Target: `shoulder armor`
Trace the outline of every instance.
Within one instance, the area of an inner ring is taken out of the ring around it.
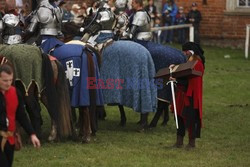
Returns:
[[[13,14],[5,14],[3,18],[3,23],[7,25],[5,26],[11,27],[15,27],[19,24],[20,20],[19,16],[17,16]]]
[[[47,23],[52,20],[53,16],[53,10],[49,8],[46,6],[40,6],[37,11],[37,15],[39,20],[39,22],[43,23]]]
[[[114,14],[109,10],[104,10],[99,13],[101,15],[100,20],[102,22],[109,21],[107,20],[114,19]]]
[[[143,26],[150,23],[150,17],[147,13],[146,11],[140,11],[136,12],[136,13],[133,18],[132,24],[138,26]]]

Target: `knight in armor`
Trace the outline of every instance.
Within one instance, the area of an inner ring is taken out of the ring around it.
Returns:
[[[116,20],[114,12],[111,9],[106,0],[102,0],[98,2],[98,8],[96,14],[95,12],[94,20],[97,24],[93,25],[95,26],[88,27],[90,26],[85,27],[84,32],[85,33],[91,34],[95,34],[95,36],[90,38],[90,39],[87,41],[93,45],[97,44],[98,43],[102,43],[108,40],[108,39],[112,39],[114,36],[113,30],[115,26]]]
[[[152,35],[150,21],[151,23],[151,18],[147,11],[146,12],[143,8],[143,0],[133,0],[132,3],[132,8],[136,11],[130,18],[130,23],[129,27],[128,34],[127,36],[131,39],[138,40],[150,41],[152,39]]]
[[[0,42],[2,43],[11,45],[12,44],[17,44],[22,43],[22,32],[23,24],[21,21],[20,15],[18,13],[14,4],[10,3],[6,3],[5,10],[5,14],[0,14],[1,15],[0,18],[0,35],[1,33]],[[2,37],[2,41],[1,39]]]
[[[24,41],[29,44],[35,44],[39,46],[41,45],[41,47],[45,53],[49,53],[46,51],[48,51],[51,45],[56,45],[59,43],[63,43],[55,38],[61,35],[61,24],[63,11],[58,7],[56,5],[53,0],[33,0],[36,2],[33,7],[33,11],[30,15],[30,23],[26,31],[32,35],[30,39],[24,40]],[[41,132],[42,119],[41,116],[41,109],[39,104],[36,99],[26,99],[26,103],[32,103],[33,105],[29,108],[27,108],[30,118],[31,121],[33,119],[32,124],[36,133],[40,138]],[[35,7],[34,9],[35,5],[37,5],[36,8]],[[51,40],[47,39],[52,39],[52,42]]]
[[[28,28],[28,32],[32,32],[31,33],[35,32],[35,31],[38,25],[39,32],[42,40],[42,43],[48,39],[49,38],[53,37],[57,37],[59,38],[63,36],[63,35],[61,32],[61,27],[63,12],[63,10],[56,5],[54,0],[36,0],[40,2],[38,2],[38,6],[36,10],[33,15],[33,18],[31,19],[31,23]]]
[[[114,12],[116,15],[117,22],[114,30],[115,38],[116,39],[118,39],[123,38],[124,34],[127,29],[127,28],[129,21],[129,20],[127,12],[126,14],[127,6],[128,1],[126,0],[116,0],[115,3],[115,8]]]

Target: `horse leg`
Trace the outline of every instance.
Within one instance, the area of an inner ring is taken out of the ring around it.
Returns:
[[[50,142],[56,140],[57,136],[57,126],[55,120],[54,121],[51,117],[51,127],[50,134],[48,138],[48,142],[49,140]],[[48,103],[45,92],[42,92],[41,96],[41,100],[45,107],[48,109]]]
[[[89,143],[91,139],[91,130],[90,113],[88,107],[80,107],[79,110],[79,117],[80,127],[79,136],[82,136],[82,143]]]
[[[104,106],[96,106],[96,110],[98,117],[99,120],[105,120],[106,114],[106,112]]]
[[[125,126],[126,124],[126,119],[127,121],[125,111],[123,105],[118,105],[120,113],[120,118],[121,120],[119,125],[121,126]]]
[[[160,117],[162,114],[165,108],[165,103],[167,103],[159,100],[158,101],[158,105],[157,110],[154,116],[152,121],[151,122],[149,126],[151,128],[152,127],[156,127],[157,124],[160,118]]]
[[[90,117],[91,131],[93,136],[95,136],[95,133],[97,132],[98,124],[97,120],[98,121],[96,110],[96,106],[95,105],[91,105],[89,108]]]
[[[96,91],[95,89],[89,89],[89,93],[90,105],[89,110],[90,116],[90,120],[92,135],[95,136],[96,131],[97,133],[98,121],[98,117],[96,107],[96,100],[97,96]],[[92,53],[90,51],[86,50],[87,59],[88,65],[88,77],[96,77],[95,72],[95,62],[94,64]]]
[[[148,113],[141,113],[140,127],[139,127],[138,131],[140,132],[144,132],[146,128],[147,130],[148,126]]]
[[[163,108],[164,108],[163,111],[163,121],[161,125],[164,126],[166,126],[168,121],[169,121],[169,103],[165,102],[164,101]]]
[[[72,122],[74,126],[78,127],[77,124],[78,124],[77,121],[77,117],[75,108],[72,107],[71,109],[72,113]]]

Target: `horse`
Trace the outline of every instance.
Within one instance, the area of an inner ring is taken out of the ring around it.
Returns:
[[[98,89],[88,89],[88,82],[89,78],[99,78],[99,70],[96,55],[92,51],[85,47],[81,45],[77,44],[66,44],[62,42],[55,37],[49,37],[40,46],[45,53],[48,53],[53,56],[61,62],[63,66],[67,79],[70,96],[71,107],[74,109],[77,108],[79,109],[80,120],[80,128],[79,135],[83,143],[88,143],[91,139],[91,135],[95,135],[97,131],[97,120],[96,107],[104,105],[103,104],[102,90]]]
[[[48,111],[51,119],[51,129],[50,134],[48,138],[49,141],[53,141],[60,138],[64,137],[68,137],[72,135],[71,116],[71,110],[69,100],[69,95],[66,81],[64,73],[62,66],[58,61],[54,59],[50,59],[47,54],[43,54],[39,48],[34,46],[22,44],[15,45],[0,45],[0,56],[1,54],[0,63],[11,63],[13,67],[15,80],[14,81],[15,86],[19,89],[23,96],[25,101],[26,108],[30,117],[31,122],[37,135],[40,136],[41,130],[41,123],[40,106],[38,102],[38,98],[44,104]]]
[[[150,53],[154,63],[156,72],[160,69],[163,68],[167,67],[172,64],[180,64],[185,62],[186,61],[185,57],[180,50],[168,46],[164,46],[150,41],[135,40],[133,41],[145,47]],[[150,124],[150,127],[155,127],[160,116],[163,110],[165,111],[164,114],[164,118],[163,125],[166,125],[169,118],[168,117],[168,105],[170,100],[171,102],[171,94],[169,86],[163,85],[163,89],[158,89],[157,94],[158,102],[158,106],[157,111],[154,118]],[[85,19],[83,27],[85,28],[85,32],[87,32],[83,39],[87,38],[89,35],[93,35],[98,32],[101,32],[102,27],[99,22],[95,21],[96,15],[91,14],[93,15],[90,15]],[[120,111],[121,115],[121,120],[126,121],[126,117],[123,106],[119,106]]]
[[[152,57],[147,49],[141,45],[135,42],[127,40],[114,41],[111,37],[107,37],[104,41],[100,42],[101,49],[97,50],[101,53],[101,63],[100,72],[102,81],[101,85],[105,84],[104,85],[103,93],[104,97],[104,104],[114,104],[118,105],[121,115],[121,120],[120,124],[124,126],[126,123],[126,119],[123,106],[126,106],[133,109],[135,111],[141,113],[140,129],[143,130],[147,125],[147,117],[148,113],[156,111],[156,98],[157,88],[154,84],[155,69]],[[93,36],[95,32],[92,32],[92,30],[97,30],[99,26],[97,22],[93,21],[91,16],[85,19],[84,24],[85,33],[82,39],[88,39],[89,36]]]
[[[179,64],[184,63],[186,62],[186,58],[181,51],[175,48],[166,45],[166,46],[153,42],[149,41],[137,40],[134,41],[136,42],[147,48],[151,55],[153,59],[155,65],[155,69],[157,73],[160,69],[168,67],[172,64]],[[156,127],[158,121],[163,112],[164,115],[162,125],[166,125],[169,119],[168,107],[171,100],[172,100],[172,96],[170,86],[166,86],[165,82],[162,89],[158,89],[157,95],[158,103],[157,107],[158,105],[157,111],[154,116],[153,119],[150,124],[149,127]]]

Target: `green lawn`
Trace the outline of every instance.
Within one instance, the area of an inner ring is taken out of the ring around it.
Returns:
[[[59,143],[48,143],[43,141],[42,146],[39,150],[33,149],[31,145],[26,145],[22,150],[15,153],[14,167],[61,167],[100,166],[115,167],[120,166],[129,167],[139,166],[176,167],[209,167],[213,166],[224,167],[246,167],[250,166],[250,85],[250,62],[244,59],[244,50],[238,50],[224,49],[212,47],[204,47],[206,59],[206,66],[204,80],[204,98],[203,121],[204,125],[201,138],[197,140],[197,146],[194,150],[188,151],[184,149],[173,149],[169,147],[175,142],[176,134],[174,119],[172,113],[170,121],[166,127],[160,126],[161,120],[158,124],[157,128],[143,133],[136,132],[137,127],[136,123],[139,119],[139,115],[126,107],[127,119],[127,126],[123,128],[118,126],[119,120],[119,113],[117,107],[107,107],[107,117],[105,121],[100,121],[97,136],[90,144],[83,144],[70,141]],[[46,111],[43,111],[45,125],[43,126],[44,138],[48,135],[49,121]],[[230,58],[225,59],[223,55],[230,55]],[[153,114],[150,114],[151,121]]]

